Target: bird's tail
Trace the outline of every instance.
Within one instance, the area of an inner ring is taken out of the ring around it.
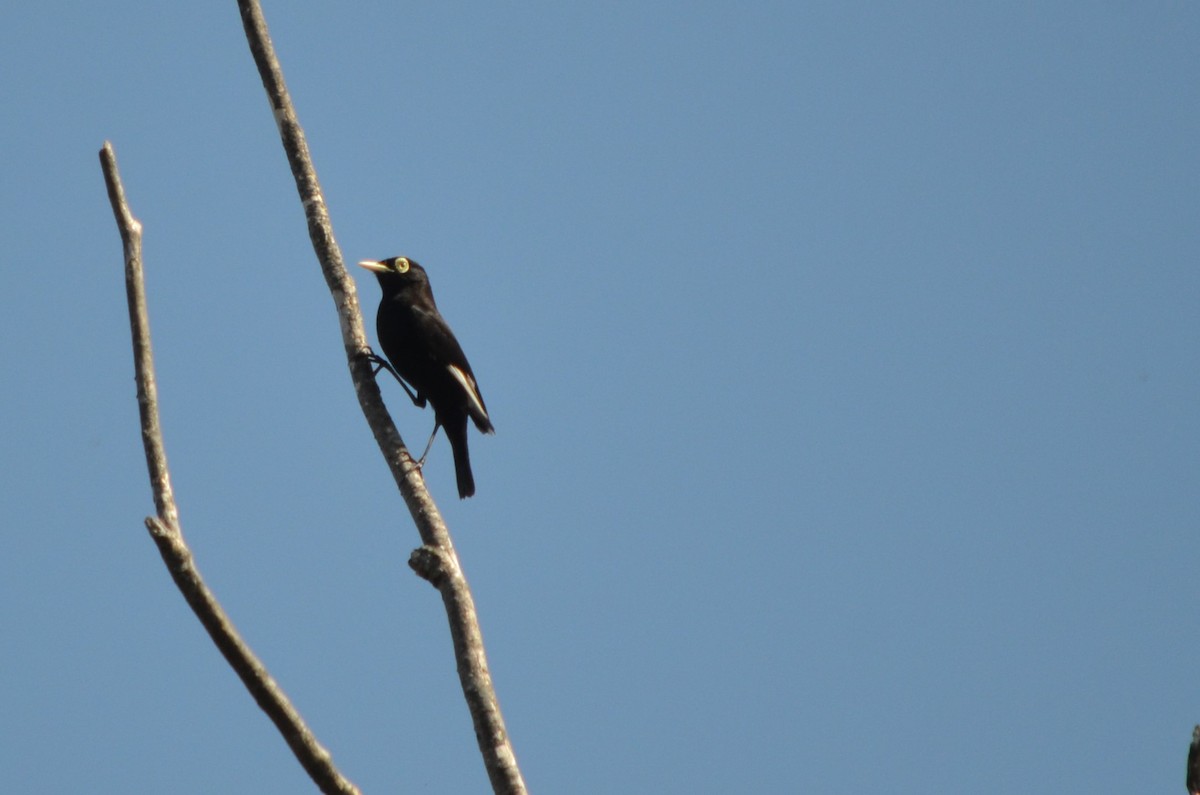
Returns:
[[[473,496],[475,492],[475,486],[469,458],[466,417],[462,416],[460,421],[448,425],[444,425],[447,437],[451,446],[455,466],[458,492],[461,499]]]
[[[469,408],[471,418],[480,432],[486,434],[494,434],[494,428],[487,414],[478,412]]]

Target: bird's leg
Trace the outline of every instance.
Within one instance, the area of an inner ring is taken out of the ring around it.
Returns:
[[[414,393],[413,391],[387,360],[372,351],[366,355],[369,362],[375,365],[372,375],[377,375],[381,370],[385,369],[392,374],[416,406],[423,409],[426,405],[426,399]]]
[[[386,369],[399,381],[400,377],[388,361],[373,351],[369,350],[365,357],[369,363],[375,365],[371,375],[376,375],[382,370]]]
[[[425,449],[416,465],[419,468],[423,467],[424,461],[430,450],[433,442],[440,427],[440,421],[435,421],[435,425]]]

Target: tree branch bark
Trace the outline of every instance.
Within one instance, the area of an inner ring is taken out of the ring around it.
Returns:
[[[266,668],[245,643],[201,577],[183,537],[172,490],[157,406],[157,393],[143,275],[141,240],[142,226],[128,207],[111,142],[104,142],[100,158],[110,201],[123,242],[127,291],[142,435],[157,515],[146,519],[146,525],[175,583],[211,637],[258,704],[273,721],[308,774],[325,794],[359,795],[359,790],[336,769],[327,750],[322,747]]]
[[[353,385],[363,412],[416,525],[424,546],[413,555],[432,558],[438,563],[421,574],[441,592],[451,630],[460,681],[474,725],[476,737],[494,792],[518,795],[526,792],[491,680],[474,603],[446,525],[382,401],[371,364],[355,284],[346,271],[303,132],[286,87],[282,71],[271,42],[260,4],[255,0],[237,0],[249,46],[267,95],[306,216],[310,238],[336,307]]]

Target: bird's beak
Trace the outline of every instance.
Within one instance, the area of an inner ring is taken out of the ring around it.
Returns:
[[[359,266],[377,273],[387,272],[389,268],[380,261],[364,260],[357,263]]]

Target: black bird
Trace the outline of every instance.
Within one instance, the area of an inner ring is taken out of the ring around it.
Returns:
[[[467,436],[467,417],[471,418],[480,432],[490,434],[494,429],[468,360],[452,331],[437,309],[426,272],[417,262],[405,257],[395,257],[379,261],[363,260],[358,265],[375,273],[383,292],[376,319],[377,338],[394,374],[416,392],[409,394],[416,406],[424,407],[428,400],[436,414],[434,430],[418,465],[422,465],[439,427],[444,427],[453,452],[459,496],[466,499],[476,492],[469,459]]]
[[[1189,795],[1200,795],[1200,725],[1196,725],[1193,731],[1193,736],[1188,755],[1186,778],[1186,785]]]

